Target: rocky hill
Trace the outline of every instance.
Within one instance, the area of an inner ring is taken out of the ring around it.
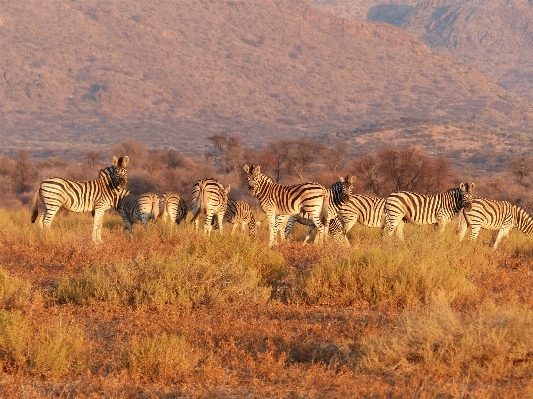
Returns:
[[[351,19],[365,19],[386,22],[397,26],[414,35],[440,53],[446,54],[459,61],[474,67],[502,87],[519,95],[533,99],[533,76],[530,70],[533,60],[533,28],[530,22],[533,18],[533,3],[528,0],[481,0],[467,1],[445,0],[393,0],[385,2],[378,0],[364,0],[357,2],[346,0],[309,0],[314,4],[331,12],[340,17]]]
[[[152,147],[173,147],[183,152],[202,153],[206,137],[222,130],[242,136],[246,144],[260,146],[270,140],[290,136],[316,136],[379,121],[410,117],[472,123],[520,131],[533,129],[532,104],[500,88],[475,69],[434,51],[413,36],[389,24],[340,19],[301,0],[239,2],[216,0],[195,0],[146,2],[138,0],[17,2],[3,0],[0,10],[0,111],[3,145],[0,151],[5,155],[24,147],[37,156],[76,156],[89,148],[106,148],[126,139],[140,139]]]

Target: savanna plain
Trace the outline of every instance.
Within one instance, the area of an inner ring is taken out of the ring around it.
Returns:
[[[58,214],[50,231],[41,234],[37,226],[29,224],[29,210],[0,210],[0,392],[2,397],[77,398],[186,398],[224,397],[249,398],[432,397],[448,398],[533,397],[533,283],[531,238],[515,230],[496,252],[490,246],[493,235],[483,231],[476,243],[458,242],[452,223],[442,235],[431,227],[406,226],[406,242],[383,241],[379,230],[355,226],[347,235],[353,246],[301,244],[306,230],[300,226],[293,231],[293,240],[268,249],[266,227],[261,224],[257,241],[242,234],[206,237],[195,233],[191,224],[172,226],[157,220],[145,230],[137,224],[132,238],[122,235],[122,221],[117,214],[106,215],[102,246],[90,242],[92,219],[89,214]]]

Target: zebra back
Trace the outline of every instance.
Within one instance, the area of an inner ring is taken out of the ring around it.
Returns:
[[[358,222],[366,227],[377,227],[382,228],[385,220],[384,207],[386,198],[374,197],[361,194],[357,194],[349,197],[348,201],[342,205],[339,211],[344,221],[346,232],[347,232],[352,228],[354,224]]]
[[[175,223],[179,224],[185,221],[188,211],[186,201],[180,197],[177,193],[167,192],[160,199],[160,204],[159,206],[160,210],[159,217],[163,220],[168,220]]]
[[[140,195],[130,195],[123,198],[122,199],[119,204],[118,211],[122,218],[125,226],[124,231],[129,230],[132,234],[132,225],[140,221],[145,228],[148,220],[155,220],[159,212],[159,197],[153,193],[145,193]]]
[[[214,179],[205,178],[200,180],[199,180],[193,185],[192,192],[191,210],[193,214],[193,221],[201,213],[219,214],[219,213],[223,214],[226,209],[228,199],[227,195],[230,189],[230,186],[226,190],[221,183]]]

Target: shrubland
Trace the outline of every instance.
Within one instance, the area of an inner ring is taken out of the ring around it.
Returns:
[[[317,397],[526,397],[533,393],[532,277],[531,239],[514,230],[497,251],[491,249],[492,234],[483,231],[476,243],[458,242],[451,225],[442,235],[427,226],[405,226],[406,244],[381,238],[379,230],[355,226],[348,235],[353,246],[301,244],[306,228],[295,227],[290,241],[268,249],[266,227],[261,224],[257,241],[240,234],[196,234],[191,224],[172,226],[157,220],[145,229],[135,224],[133,237],[123,237],[121,219],[114,213],[106,214],[102,246],[93,245],[90,239],[92,220],[89,214],[58,214],[49,231],[40,232],[38,227],[30,224],[28,210],[0,210],[0,390],[5,398],[28,394],[33,397]],[[257,211],[258,221],[265,217]]]

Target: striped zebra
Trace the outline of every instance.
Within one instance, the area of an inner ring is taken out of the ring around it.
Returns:
[[[355,176],[338,177],[340,180],[327,189],[329,197],[328,210],[328,220],[335,220],[337,217],[342,225],[342,231],[344,231],[344,221],[342,215],[340,215],[340,211],[342,208],[349,200],[352,194],[353,187],[353,183],[356,179]],[[305,221],[306,217],[300,214],[289,217],[284,232],[284,240],[288,239],[291,230],[295,221],[308,226],[308,233],[304,241],[307,242],[310,238],[311,233],[314,229],[314,225],[311,220]],[[278,222],[278,226],[281,225],[281,218]]]
[[[200,179],[193,185],[192,192],[191,210],[193,214],[193,218],[190,222],[194,222],[196,232],[198,232],[198,227],[199,223],[198,216],[202,213],[206,214],[206,218],[204,228],[204,232],[210,235],[212,227],[211,222],[214,215],[218,216],[217,217],[219,228],[219,234],[222,234],[223,227],[222,223],[225,215],[228,199],[228,194],[230,190],[230,185],[225,190],[221,183],[216,180],[208,178]]]
[[[97,179],[90,181],[76,181],[60,178],[51,178],[43,180],[34,194],[31,222],[34,223],[41,208],[41,216],[39,220],[40,228],[49,227],[56,214],[62,207],[73,212],[91,212],[94,218],[92,234],[92,240],[96,243],[102,243],[101,234],[104,212],[112,207],[116,207],[118,199],[123,194],[127,181],[127,165],[129,161],[129,157],[113,157],[113,165],[101,170]]]
[[[458,213],[465,207],[469,209],[471,205],[474,184],[465,184],[461,183],[459,188],[452,188],[443,193],[435,195],[423,195],[405,191],[392,193],[387,198],[384,206],[385,218],[385,222],[383,228],[383,233],[387,232],[390,237],[395,231],[399,239],[403,241],[403,228],[405,222],[420,224],[434,224],[436,230],[440,225],[440,232],[444,231],[445,225]]]
[[[526,235],[531,235],[533,232],[533,217],[526,212],[523,208],[505,201],[500,201],[481,198],[473,198],[471,209],[464,209],[458,218],[457,225],[459,228],[460,241],[464,238],[467,228],[471,227],[471,231],[470,240],[475,241],[481,229],[492,230],[499,230],[493,246],[495,250],[503,237],[508,235],[511,230],[516,227]]]
[[[384,207],[386,199],[384,198],[369,196],[361,194],[357,194],[349,197],[348,201],[341,206],[339,212],[343,219],[345,224],[345,229],[346,233],[358,222],[365,227],[374,228],[383,228],[384,222],[385,220]]]
[[[277,215],[294,215],[302,212],[307,214],[317,228],[319,236],[316,242],[321,243],[323,238],[327,234],[329,221],[328,214],[329,193],[325,187],[317,183],[310,182],[293,185],[283,185],[276,183],[269,177],[264,174],[260,171],[260,166],[251,166],[245,165],[244,169],[247,174],[247,178],[249,191],[249,195],[257,197],[260,203],[261,209],[266,213],[269,226],[269,247],[276,243],[278,225],[277,220]]]
[[[339,211],[339,223],[343,223],[343,233],[341,234],[340,229],[336,228],[332,235],[337,243],[343,240],[349,244],[346,234],[350,231],[353,226],[358,222],[365,227],[372,228],[383,228],[385,217],[384,210],[385,198],[376,197],[359,194],[349,196],[347,201],[340,206]],[[308,219],[296,215],[290,217],[293,219],[292,223],[297,222],[309,226],[308,232],[304,242],[308,242],[314,226]],[[330,221],[330,230],[333,229]],[[288,224],[291,222],[289,218]]]
[[[348,246],[351,245],[350,244],[346,236],[345,227],[344,223],[340,216],[338,216],[330,220],[329,225],[328,234],[332,237],[334,242]],[[315,227],[314,223],[309,219],[300,215],[293,215],[288,218],[284,233],[284,239],[287,240],[294,223],[299,223],[308,226],[308,230],[305,238],[303,242],[306,243],[308,242]],[[280,226],[283,217],[278,217],[278,223]]]
[[[255,239],[257,235],[257,226],[261,223],[255,221],[251,208],[247,202],[240,200],[228,199],[224,220],[224,222],[233,224],[232,233],[233,235],[240,224],[243,232],[244,232],[247,225],[250,238]],[[214,218],[211,223],[214,224],[214,229],[218,229],[218,221]]]
[[[159,213],[159,198],[157,194],[151,193],[145,193],[140,195],[128,195],[124,197],[119,201],[117,210],[122,218],[124,224],[123,231],[124,235],[128,232],[133,236],[132,225],[140,221],[146,230],[148,220],[155,220]]]
[[[163,220],[167,220],[171,223],[175,223],[179,225],[186,220],[188,209],[185,200],[176,193],[170,192],[166,192],[160,199],[159,206],[160,212],[158,216],[160,218]]]

